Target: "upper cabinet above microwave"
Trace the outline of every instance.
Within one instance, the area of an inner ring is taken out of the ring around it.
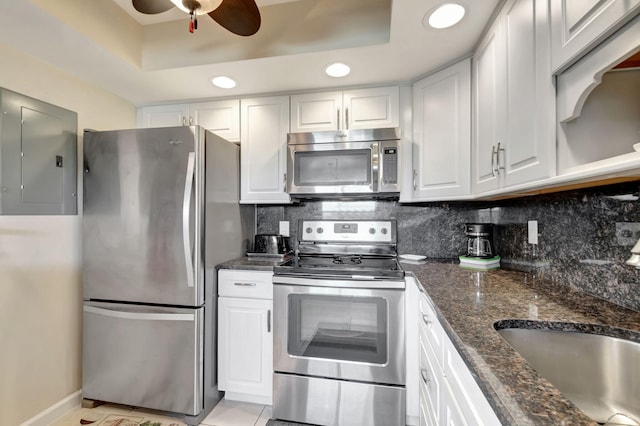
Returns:
[[[301,132],[328,131],[385,128],[399,127],[399,88],[395,86],[390,86],[355,90],[304,94],[291,96],[290,132],[294,133]]]
[[[640,0],[553,0],[549,2],[550,7],[552,40],[551,48],[552,52],[551,65],[554,72],[560,71],[570,65],[590,48],[603,40],[631,19],[640,10]]]

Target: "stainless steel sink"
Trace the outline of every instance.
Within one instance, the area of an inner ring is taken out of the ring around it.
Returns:
[[[498,332],[537,372],[559,389],[562,394],[595,421],[604,424],[640,425],[640,343],[609,336],[570,331],[562,331],[519,328],[500,328],[496,326]]]

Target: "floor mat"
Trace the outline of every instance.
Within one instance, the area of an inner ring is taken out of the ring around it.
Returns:
[[[55,426],[78,426],[82,425],[101,426],[184,426],[184,423],[176,419],[157,418],[143,413],[134,412],[116,413],[101,410],[97,408],[92,409],[82,408],[71,413],[53,424]]]

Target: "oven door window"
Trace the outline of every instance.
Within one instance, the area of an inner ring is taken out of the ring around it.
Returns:
[[[315,151],[295,151],[295,159],[294,184],[301,187],[310,186],[360,185],[372,185],[372,149],[349,149],[347,150]]]
[[[387,325],[388,311],[386,299],[378,297],[364,297],[293,294],[289,296],[288,353],[293,356],[381,364],[386,364],[388,355],[388,329]]]

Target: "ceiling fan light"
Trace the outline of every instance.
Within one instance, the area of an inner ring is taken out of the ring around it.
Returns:
[[[236,87],[236,81],[226,76],[216,76],[211,79],[212,84],[217,87],[225,89],[230,89]]]
[[[338,78],[347,76],[351,70],[349,66],[345,64],[340,62],[336,62],[325,67],[325,73],[332,77]]]
[[[442,29],[450,27],[458,23],[465,15],[465,9],[462,5],[454,3],[446,3],[441,5],[426,15],[423,21],[423,26],[427,27],[427,25],[436,29]]]
[[[222,2],[222,0],[170,0],[174,5],[184,12],[188,14],[191,12],[191,8],[197,9],[195,11],[195,15],[201,15],[206,14],[218,8]]]

